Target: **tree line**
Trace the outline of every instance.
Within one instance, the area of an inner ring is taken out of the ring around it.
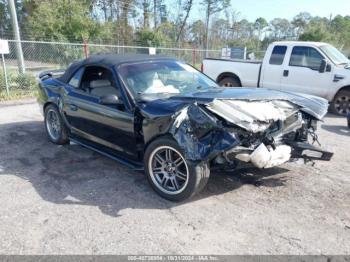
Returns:
[[[85,41],[97,43],[125,45],[176,47],[192,47],[204,49],[218,49],[225,46],[245,46],[249,49],[254,50],[265,49],[270,42],[278,40],[293,40],[322,41],[331,43],[350,55],[350,16],[318,17],[305,12],[300,13],[290,20],[283,18],[276,18],[270,21],[260,17],[253,21],[241,19],[241,14],[234,9],[234,1],[226,0],[175,0],[171,1],[159,0],[16,0],[16,5],[19,23],[23,39],[52,41],[81,42]],[[11,20],[6,0],[0,0],[0,38],[12,38]],[[194,14],[200,15],[201,19],[194,19]]]

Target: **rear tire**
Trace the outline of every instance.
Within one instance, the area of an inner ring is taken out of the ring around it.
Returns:
[[[340,115],[346,116],[349,112],[350,114],[350,91],[346,90],[340,90],[336,95],[330,105],[330,111],[335,114]]]
[[[46,131],[49,139],[52,142],[59,145],[67,144],[69,142],[68,135],[68,130],[56,106],[52,104],[50,104],[45,108],[44,115],[44,119]]]
[[[241,87],[241,83],[240,82],[237,78],[233,77],[227,77],[223,78],[223,79],[219,81],[219,85],[222,87],[228,87],[226,88],[235,87]]]
[[[204,162],[194,162],[186,160],[182,150],[176,141],[175,141],[169,137],[163,137],[155,140],[147,147],[144,158],[145,173],[152,188],[162,197],[171,201],[181,201],[190,198],[203,189],[207,183],[209,178],[210,172],[208,164]]]

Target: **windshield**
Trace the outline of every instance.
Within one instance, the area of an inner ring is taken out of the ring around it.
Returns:
[[[330,45],[324,45],[319,48],[328,56],[329,60],[330,58],[335,64],[339,65],[340,64],[347,64],[350,62],[348,58],[337,49],[334,47]]]
[[[146,95],[151,96],[155,99],[160,96],[167,96],[191,92],[204,91],[218,87],[216,83],[212,80],[192,67],[179,61],[168,61],[150,61],[139,63],[122,65],[117,69],[121,77],[136,98],[139,98]]]

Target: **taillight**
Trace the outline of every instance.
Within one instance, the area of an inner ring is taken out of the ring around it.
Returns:
[[[204,68],[203,63],[201,63],[201,67],[200,68],[201,72],[204,72]]]

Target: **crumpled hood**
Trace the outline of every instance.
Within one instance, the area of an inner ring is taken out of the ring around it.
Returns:
[[[268,101],[281,100],[290,102],[300,107],[300,110],[320,120],[324,117],[328,110],[328,101],[322,98],[315,96],[305,94],[290,92],[281,91],[264,88],[240,88],[230,89],[224,88],[226,89],[219,89],[202,92],[188,93],[174,96],[168,99],[171,100],[194,100],[200,103],[209,103],[216,99],[221,100],[233,100],[256,101]]]
[[[320,119],[327,113],[328,102],[324,99],[312,96],[258,88],[250,89],[239,88],[241,89],[220,89],[208,91],[173,95],[160,94],[155,97],[148,95],[143,97],[139,104],[139,110],[143,117],[142,126],[142,132],[145,143],[152,140],[158,134],[171,134],[182,148],[187,159],[194,161],[212,159],[220,153],[224,152],[240,144],[240,139],[232,128],[227,129],[225,124],[218,116],[235,125],[247,131],[250,135],[257,134],[256,138],[264,135],[264,131],[272,126],[274,132],[276,128],[282,128],[284,132],[291,132],[302,127],[303,121],[300,110],[308,113],[308,118],[313,117]],[[276,135],[281,134],[277,131]]]

